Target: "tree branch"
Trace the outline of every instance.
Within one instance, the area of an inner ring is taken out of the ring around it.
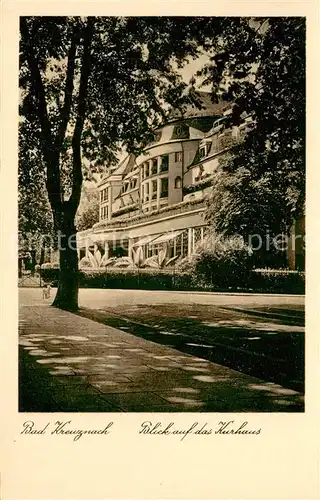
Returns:
[[[60,150],[62,146],[70,116],[71,107],[72,103],[72,95],[74,87],[75,60],[77,45],[79,39],[79,31],[78,26],[74,28],[68,55],[68,62],[65,89],[64,105],[62,110],[58,135],[58,150]]]
[[[93,29],[94,21],[92,17],[88,17],[87,25],[84,32],[82,66],[81,71],[77,115],[77,117],[72,140],[73,156],[73,172],[72,191],[69,202],[76,211],[80,201],[83,176],[82,175],[81,152],[81,139],[85,118],[87,91],[91,62],[90,52],[93,33]]]
[[[59,161],[55,147],[51,130],[51,126],[47,110],[45,91],[37,59],[33,45],[33,37],[29,32],[27,22],[25,17],[21,17],[20,24],[21,35],[25,44],[26,50],[26,56],[31,75],[32,85],[34,89],[37,102],[37,115],[39,119],[41,128],[41,138],[43,153],[47,168],[47,177],[46,184],[50,203],[53,208],[58,208],[61,202]]]

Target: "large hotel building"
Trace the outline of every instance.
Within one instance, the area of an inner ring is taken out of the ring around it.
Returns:
[[[182,116],[177,112],[173,112],[169,120],[157,132],[155,141],[147,146],[140,156],[129,155],[115,167],[108,170],[99,183],[100,208],[99,221],[90,229],[77,234],[80,267],[103,267],[107,265],[132,266],[172,266],[184,258],[191,256],[197,245],[205,236],[208,227],[204,218],[206,195],[210,189],[213,174],[218,165],[219,158],[228,151],[231,145],[250,129],[252,125],[249,117],[238,127],[229,127],[225,126],[227,116],[231,111],[230,105],[224,102],[213,104],[209,93],[201,93],[202,110],[190,105]],[[301,266],[303,259],[301,242],[299,248],[296,244],[295,252],[289,247],[288,256],[288,264],[291,269]],[[304,230],[302,220],[293,225],[297,231]]]

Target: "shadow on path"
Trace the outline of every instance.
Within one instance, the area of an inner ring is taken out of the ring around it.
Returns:
[[[246,309],[209,307],[197,305],[178,306],[171,304],[162,304],[154,306],[136,306],[121,308],[98,310],[83,308],[79,311],[80,315],[133,334],[137,336],[228,367],[247,374],[302,392],[304,391],[304,311],[299,309],[273,308]]]

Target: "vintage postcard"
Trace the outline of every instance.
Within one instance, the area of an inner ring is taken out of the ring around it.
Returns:
[[[319,498],[319,428],[317,424],[318,352],[317,326],[318,252],[316,141],[318,70],[317,3],[200,3],[120,4],[108,3],[30,3],[21,1],[2,5],[1,109],[2,209],[3,385],[3,500],[67,499],[314,499]]]

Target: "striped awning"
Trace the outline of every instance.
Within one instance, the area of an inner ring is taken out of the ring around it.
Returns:
[[[133,247],[142,246],[143,246],[151,242],[156,239],[159,235],[150,235],[143,238],[132,245]]]
[[[152,244],[157,244],[171,241],[175,239],[184,232],[181,230],[179,231],[172,231],[164,234],[153,240]]]

